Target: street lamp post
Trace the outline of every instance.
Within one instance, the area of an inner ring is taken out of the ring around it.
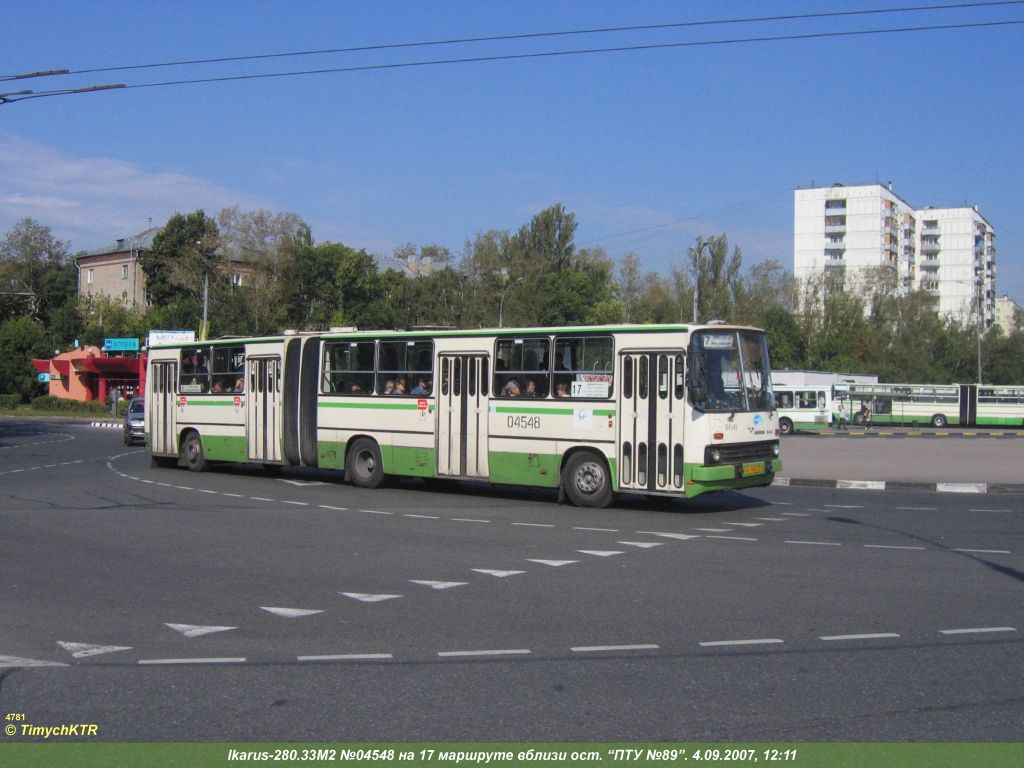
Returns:
[[[503,304],[506,296],[511,289],[513,287],[517,284],[522,282],[524,278],[520,277],[509,284],[502,293],[499,304],[499,328],[503,327]]]
[[[202,240],[197,240],[195,244],[198,251],[203,262],[204,277],[203,284],[203,307],[202,322],[200,334],[200,340],[205,340],[208,332],[208,279],[209,269],[203,256],[202,245]]]

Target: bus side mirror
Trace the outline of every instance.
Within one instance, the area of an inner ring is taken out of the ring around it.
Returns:
[[[688,355],[686,375],[686,387],[692,404],[703,404],[706,399],[706,384],[707,378],[706,361],[704,356],[691,350]]]

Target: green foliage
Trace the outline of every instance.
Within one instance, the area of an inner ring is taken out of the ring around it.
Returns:
[[[31,363],[32,358],[42,359],[50,357],[53,350],[49,345],[47,335],[41,323],[27,316],[22,316],[7,320],[0,324],[0,391],[10,394],[15,394],[20,398],[25,400],[38,393],[41,387],[37,379],[37,373]]]
[[[22,402],[22,397],[17,394],[0,394],[0,410],[9,410],[13,409]]]
[[[84,402],[67,398],[59,398],[47,395],[32,398],[31,405],[33,409],[50,412],[82,412],[100,414],[110,414],[110,405],[96,401]]]
[[[204,275],[215,275],[225,266],[217,254],[219,242],[217,224],[201,210],[188,214],[175,213],[153,239],[153,250],[140,252],[139,262],[146,276],[147,291],[153,304],[159,306],[201,296]]]

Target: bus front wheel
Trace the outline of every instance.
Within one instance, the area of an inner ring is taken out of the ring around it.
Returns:
[[[613,496],[610,476],[604,458],[598,454],[590,451],[580,451],[572,455],[566,462],[562,475],[562,483],[567,495],[574,505],[582,507],[606,507],[611,503]]]
[[[197,432],[190,432],[186,438],[182,446],[182,461],[188,469],[194,472],[202,472],[206,470],[208,465],[206,461],[201,439]]]
[[[346,468],[349,478],[354,485],[363,488],[377,488],[383,484],[385,477],[379,448],[375,441],[365,438],[359,438],[354,443],[348,453]]]
[[[937,414],[932,417],[931,421],[931,425],[936,428],[942,428],[947,425],[947,421],[946,417],[942,414]]]

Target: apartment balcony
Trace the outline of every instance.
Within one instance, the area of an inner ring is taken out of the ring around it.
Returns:
[[[926,226],[921,229],[921,236],[937,236],[941,235],[941,229],[937,226]]]
[[[922,240],[920,251],[923,253],[938,253],[941,249],[940,243],[936,241],[928,241]]]
[[[845,201],[828,201],[825,205],[825,213],[827,216],[838,215],[845,215],[847,211],[847,206]]]
[[[826,224],[825,229],[825,234],[845,234],[847,228],[845,223],[843,224]]]

